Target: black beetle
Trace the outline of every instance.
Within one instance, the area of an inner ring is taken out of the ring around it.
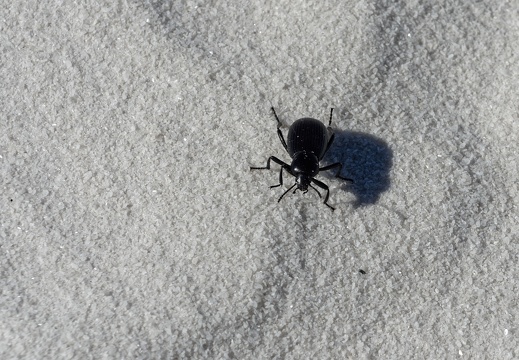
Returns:
[[[297,186],[294,192],[299,189],[304,193],[308,192],[308,187],[314,189],[321,198],[321,195],[318,190],[312,186],[312,183],[319,187],[327,192],[324,202],[330,209],[335,210],[332,206],[328,204],[329,194],[329,189],[327,185],[315,178],[319,172],[339,168],[334,176],[353,184],[352,179],[342,177],[340,174],[342,167],[342,163],[335,163],[320,168],[319,163],[322,159],[332,144],[334,139],[334,133],[331,127],[333,108],[331,108],[328,128],[318,120],[311,118],[302,118],[296,121],[290,126],[286,142],[280,129],[282,125],[273,107],[272,111],[277,121],[277,132],[283,146],[292,158],[292,161],[290,165],[273,156],[269,157],[265,167],[250,167],[251,170],[270,169],[270,162],[273,161],[281,166],[279,178],[279,184],[270,186],[270,188],[280,187],[283,183],[283,169],[296,178],[295,184],[282,194],[278,202],[290,191]]]

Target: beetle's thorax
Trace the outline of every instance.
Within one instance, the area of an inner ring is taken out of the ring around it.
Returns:
[[[313,152],[301,151],[293,154],[293,159],[291,165],[291,170],[293,175],[297,178],[299,178],[301,174],[305,177],[312,178],[318,174],[319,170],[319,160]]]

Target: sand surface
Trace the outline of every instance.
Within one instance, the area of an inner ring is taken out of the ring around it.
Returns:
[[[250,1],[110,1],[14,2],[1,0],[0,11],[0,358],[13,359],[519,359],[518,174],[519,132],[519,3],[515,1]],[[285,131],[299,117],[313,117],[326,122],[333,106],[336,140],[321,165],[342,161],[342,175],[356,181],[350,186],[324,172],[317,177],[330,186],[331,212],[315,192],[289,194],[278,204],[277,199],[295,180],[285,173],[283,187],[268,189],[278,183],[279,167],[251,173],[249,166],[263,166],[270,155],[290,162],[278,138],[271,106],[275,107]]]

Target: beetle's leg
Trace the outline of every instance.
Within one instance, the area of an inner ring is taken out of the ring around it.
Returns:
[[[269,157],[269,158],[265,167],[250,167],[251,170],[253,170],[270,169],[270,161],[273,161],[281,166],[279,178],[280,183],[276,185],[270,186],[270,188],[280,187],[283,183],[283,179],[282,174],[284,168],[289,174],[293,175],[291,171],[290,166],[281,160],[276,157],[273,156]]]
[[[339,178],[348,182],[353,183],[353,180],[349,178],[342,177],[340,174],[340,173],[342,169],[342,164],[340,163],[333,163],[335,164],[328,165],[319,169],[319,171],[324,171],[332,169],[337,167],[339,168],[335,175],[335,177]]]
[[[277,121],[277,130],[278,136],[283,146],[288,153],[288,150],[286,142],[282,133],[280,129],[282,126],[282,124],[279,119],[275,111],[274,107],[271,107],[273,113]]]
[[[333,112],[334,108],[331,108],[330,114],[329,123],[327,130],[330,137],[326,147],[325,153],[328,151],[332,144],[334,140],[334,136],[335,137],[333,129],[331,127]]]
[[[277,132],[281,142],[286,151],[288,152],[288,148],[282,133],[280,129],[278,128]]]
[[[335,135],[331,127],[328,127],[328,131],[330,135],[330,138],[327,144],[326,149],[324,153],[325,155],[327,151],[328,151],[332,144],[334,140]]]
[[[327,192],[326,195],[324,202],[324,204],[330,208],[333,212],[335,209],[335,208],[328,204],[329,194],[329,188],[327,185],[320,181],[314,178],[310,179],[313,183]]]
[[[287,165],[285,164],[281,167],[279,175],[279,184],[270,186],[271,189],[283,185],[283,179],[282,175],[283,173],[283,169],[287,170],[290,174],[290,168],[285,166]]]
[[[276,119],[278,124],[278,128],[282,126],[282,124],[279,119],[277,115],[273,106],[271,106],[271,109]]]
[[[250,167],[251,170],[260,169],[270,169],[270,162],[273,161],[278,164],[286,168],[290,168],[290,166],[281,160],[276,157],[272,156],[268,158],[267,163],[265,167]]]
[[[280,168],[279,179],[279,184],[270,186],[271,189],[277,187],[281,186],[283,183],[282,173],[283,171],[283,167]]]

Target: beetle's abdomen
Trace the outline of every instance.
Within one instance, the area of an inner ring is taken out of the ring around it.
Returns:
[[[329,137],[328,136],[328,131],[324,124],[316,119],[308,118],[303,118],[296,121],[290,126],[287,138],[287,145],[289,154],[292,158],[294,154],[301,151],[312,152],[316,155],[319,160],[324,156]]]

